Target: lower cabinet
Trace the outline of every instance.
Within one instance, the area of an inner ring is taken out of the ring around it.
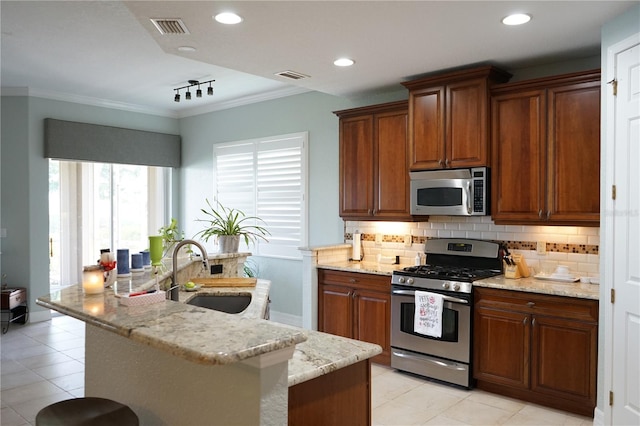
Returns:
[[[289,388],[288,399],[288,426],[365,425],[371,425],[371,389],[370,360],[365,360],[293,386]]]
[[[590,300],[475,287],[474,330],[474,377],[477,381],[477,388],[592,417],[596,403],[598,301]]]
[[[382,349],[382,353],[371,359],[376,363],[390,365],[390,294],[391,290],[390,277],[381,275],[348,272],[322,269],[318,269],[318,330],[324,332],[380,345]]]

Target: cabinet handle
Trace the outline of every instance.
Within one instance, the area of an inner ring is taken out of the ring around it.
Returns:
[[[538,215],[539,218],[542,218],[542,212],[543,214],[542,210],[539,210]]]
[[[550,216],[550,211],[547,211],[546,214],[546,220],[549,220]]]
[[[534,317],[532,321],[532,325],[534,328],[536,324],[536,320]]]
[[[438,161],[438,165],[441,167],[443,167],[444,164],[442,159],[439,159]]]
[[[448,167],[449,167],[450,163],[450,160],[449,159],[445,159],[445,166]]]
[[[372,209],[368,209],[367,213],[370,217],[371,215],[372,217],[373,213]]]
[[[523,325],[526,326],[528,322],[528,317],[524,317],[523,321]]]
[[[534,306],[535,306],[535,302],[527,302],[527,307],[531,307],[530,308]]]
[[[349,281],[350,283],[354,283],[358,282],[358,280],[354,278],[350,278]]]

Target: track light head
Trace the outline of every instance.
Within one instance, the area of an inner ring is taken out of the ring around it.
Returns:
[[[185,96],[185,100],[192,100],[192,95],[189,89],[192,87],[197,86],[196,95],[197,98],[201,98],[202,96],[201,84],[209,84],[209,87],[207,89],[207,93],[210,97],[213,94],[212,82],[216,80],[212,80],[201,82],[197,80],[188,80],[188,85],[180,87],[174,89],[176,92],[174,99],[175,102],[180,102],[180,97],[179,90],[186,89]]]

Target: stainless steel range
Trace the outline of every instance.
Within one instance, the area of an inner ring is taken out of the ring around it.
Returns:
[[[467,239],[430,239],[425,243],[426,264],[402,269],[392,272],[391,319],[391,367],[467,388],[472,388],[471,348],[472,336],[472,285],[474,281],[502,274],[502,255],[499,243]],[[415,291],[422,291],[442,295],[441,337],[433,337],[414,331]]]

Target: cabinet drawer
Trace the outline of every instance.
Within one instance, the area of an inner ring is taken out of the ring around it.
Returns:
[[[22,288],[23,289],[8,289],[2,290],[1,297],[1,308],[6,310],[7,309],[13,309],[26,301],[26,290]]]
[[[509,290],[474,287],[476,306],[481,306],[496,309],[521,312],[527,314],[551,316],[588,322],[598,322],[598,302],[594,300],[583,299],[570,297],[547,295]]]
[[[339,271],[323,269],[318,269],[319,281],[324,284],[330,284],[346,286],[356,289],[363,289],[390,293],[391,289],[391,280],[390,276]]]

